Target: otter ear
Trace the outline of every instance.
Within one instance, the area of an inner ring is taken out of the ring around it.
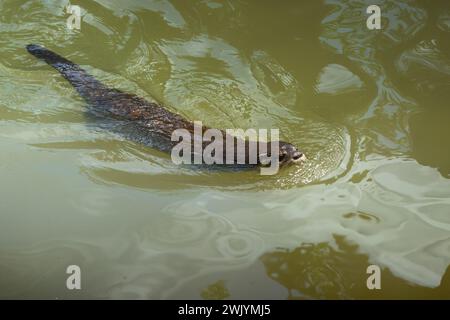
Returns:
[[[259,161],[261,165],[265,166],[269,166],[271,162],[271,159],[268,153],[263,153],[259,155]]]

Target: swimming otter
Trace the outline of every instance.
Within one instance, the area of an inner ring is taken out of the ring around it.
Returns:
[[[26,45],[28,52],[38,58],[43,60],[60,72],[65,79],[73,86],[88,105],[89,111],[95,115],[117,120],[114,125],[114,130],[119,131],[130,139],[169,153],[178,142],[171,141],[172,133],[177,129],[185,129],[189,132],[194,133],[194,123],[185,119],[179,115],[166,110],[162,105],[147,101],[135,95],[123,92],[114,88],[110,88],[103,84],[76,64],[41,46],[34,44]],[[278,158],[280,166],[302,161],[306,159],[303,153],[299,151],[290,143],[279,141],[278,149],[273,156]],[[246,140],[232,136],[234,159],[238,159],[238,151],[236,147],[239,139],[245,146],[244,165],[254,164],[249,155],[250,142]],[[265,149],[266,155],[270,156],[272,152],[269,141],[263,149],[261,143],[257,144],[257,165],[268,165],[262,159],[260,152]],[[223,142],[223,158],[226,154],[226,142]],[[207,143],[202,142],[202,149],[206,147]],[[204,132],[209,128],[201,128]],[[242,164],[235,161],[234,164]],[[228,135],[223,133],[224,138]]]

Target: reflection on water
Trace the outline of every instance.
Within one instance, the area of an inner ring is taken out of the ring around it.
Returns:
[[[382,270],[381,274],[383,294],[376,290],[371,291],[367,290],[366,283],[368,275],[365,270],[371,264],[367,256],[357,252],[357,247],[347,244],[344,239],[336,237],[337,249],[327,243],[305,244],[291,251],[283,250],[265,254],[261,259],[267,270],[267,274],[274,280],[278,282],[288,289],[290,299],[403,299],[407,297],[411,299],[439,299],[449,295],[450,268],[448,268],[439,286],[435,288],[430,288],[414,285],[395,276],[387,269]]]
[[[450,262],[450,155],[446,144],[450,77],[449,2],[382,1],[383,30],[370,32],[365,27],[367,1],[288,1],[283,7],[271,1],[199,1],[192,5],[181,1],[83,1],[81,31],[66,29],[65,1],[20,2],[9,0],[0,3],[0,162],[0,297],[86,298],[337,298],[450,297],[448,280],[440,282]],[[280,128],[282,139],[298,145],[310,159],[303,166],[287,168],[275,176],[259,176],[256,171],[220,172],[174,166],[167,155],[124,139],[84,114],[85,105],[61,76],[29,55],[24,48],[28,43],[40,43],[74,60],[108,85],[165,103],[171,110],[215,128]],[[70,264],[79,264],[83,273],[83,291],[75,292],[65,289],[66,268]],[[369,263],[382,266],[383,291],[367,291],[365,270]]]

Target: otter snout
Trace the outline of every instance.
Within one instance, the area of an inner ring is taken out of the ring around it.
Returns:
[[[295,151],[291,156],[291,160],[295,163],[301,162],[306,160],[307,159],[305,155],[303,155],[305,154],[299,151]]]
[[[292,144],[280,141],[279,160],[281,166],[292,164],[295,163],[299,163],[306,160],[306,157],[303,152],[299,150],[293,145]]]

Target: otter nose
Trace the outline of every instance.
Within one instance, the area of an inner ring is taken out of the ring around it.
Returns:
[[[292,158],[294,160],[299,160],[303,155],[301,152],[297,151],[293,153]]]

